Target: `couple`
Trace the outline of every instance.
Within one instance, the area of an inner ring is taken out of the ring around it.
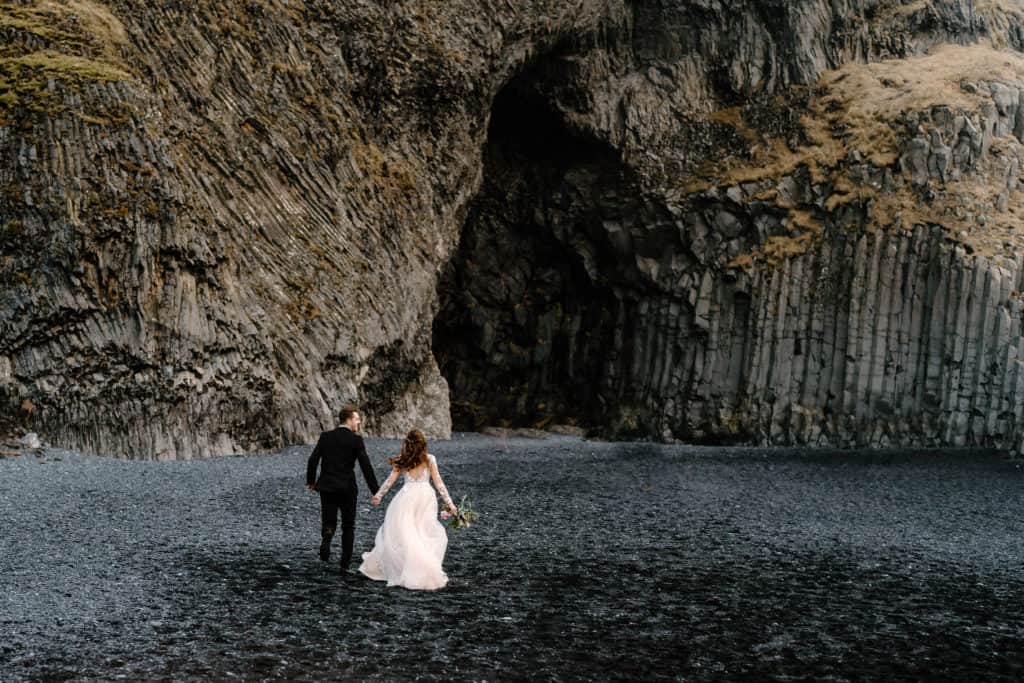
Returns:
[[[419,430],[413,430],[405,437],[400,455],[388,459],[393,468],[384,484],[379,487],[359,432],[361,417],[356,406],[345,406],[339,415],[341,427],[322,433],[307,463],[307,487],[320,494],[322,517],[320,560],[329,561],[331,542],[337,527],[339,508],[342,516],[342,547],[341,570],[347,572],[352,558],[357,495],[354,465],[358,461],[368,486],[375,492],[370,502],[376,507],[400,475],[404,473],[404,485],[386,511],[384,522],[377,531],[374,548],[364,555],[359,570],[369,578],[412,589],[435,590],[445,586],[448,579],[442,568],[447,542],[446,530],[439,521],[436,494],[430,484],[431,480],[453,515],[457,511],[440,476],[434,456],[428,453],[425,437]],[[316,477],[319,464],[320,476]]]

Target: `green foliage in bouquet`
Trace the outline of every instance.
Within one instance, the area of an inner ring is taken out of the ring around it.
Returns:
[[[452,515],[450,507],[444,503],[442,516],[449,521],[449,524],[453,530],[457,530],[467,528],[477,521],[479,517],[479,513],[474,510],[470,501],[464,496],[458,505],[458,514]]]

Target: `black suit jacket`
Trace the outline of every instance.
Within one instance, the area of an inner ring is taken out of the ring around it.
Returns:
[[[353,465],[358,461],[368,485],[374,494],[379,488],[374,472],[366,452],[363,438],[346,427],[339,427],[333,430],[322,433],[308,461],[307,468],[307,485],[316,484],[316,490],[330,492],[352,490],[357,490]],[[317,469],[320,464],[320,475],[317,479]]]

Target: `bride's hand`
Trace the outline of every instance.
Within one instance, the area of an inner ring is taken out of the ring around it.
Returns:
[[[371,504],[374,506],[378,506],[381,502],[381,500],[379,496],[375,495],[371,497]]]

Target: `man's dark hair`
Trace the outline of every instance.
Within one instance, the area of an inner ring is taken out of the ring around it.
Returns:
[[[343,424],[354,414],[360,412],[357,406],[349,404],[344,406],[341,410],[339,414],[339,421]]]

